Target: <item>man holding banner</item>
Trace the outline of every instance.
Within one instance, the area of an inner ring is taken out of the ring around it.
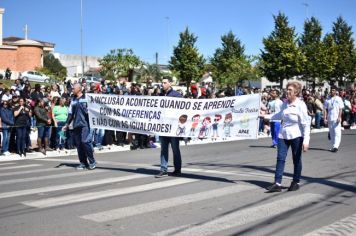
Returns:
[[[181,174],[181,167],[182,163],[180,150],[179,143],[179,137],[160,136],[161,148],[160,161],[161,159],[160,172],[154,177],[159,178],[160,178],[168,176],[168,163],[169,143],[171,143],[172,151],[173,151],[174,167],[174,171],[170,174],[173,176],[180,176]],[[182,95],[176,91],[171,87],[172,79],[170,78],[164,78],[162,81],[162,85],[163,91],[160,96],[177,97],[182,97]]]

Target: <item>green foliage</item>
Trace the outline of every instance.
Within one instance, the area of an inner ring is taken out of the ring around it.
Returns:
[[[117,50],[112,50],[106,55],[102,59],[98,60],[102,68],[100,72],[102,76],[103,76],[107,79],[112,80],[118,77],[129,77],[129,81],[132,81],[133,71],[136,68],[142,66],[143,63],[138,56],[134,55],[133,50],[131,49],[115,49]]]
[[[335,67],[337,58],[336,51],[336,46],[333,39],[330,35],[326,35],[323,41],[321,40],[322,30],[320,23],[316,18],[312,17],[310,20],[306,20],[304,24],[304,31],[300,38],[299,44],[303,54],[307,58],[302,68],[302,78],[308,81],[312,81],[314,86],[317,79],[320,81],[329,80],[332,72],[333,72]]]
[[[44,55],[43,64],[45,65],[41,68],[36,68],[36,70],[48,76],[52,79],[54,79],[58,81],[63,81],[67,75],[67,70],[61,63],[57,58],[55,58],[53,54],[49,53],[48,53]]]
[[[302,67],[306,59],[298,47],[296,43],[296,36],[294,27],[289,27],[288,18],[282,13],[280,13],[276,16],[272,16],[274,17],[275,25],[274,31],[272,31],[271,35],[263,39],[264,48],[261,52],[261,59],[260,68],[263,75],[267,77],[269,81],[275,82],[279,82],[282,89],[283,85],[283,79],[288,79],[299,75],[302,70]]]
[[[146,63],[142,65],[138,72],[138,76],[136,77],[136,81],[139,82],[146,82],[150,79],[157,82],[161,80],[162,74],[160,69],[158,65],[156,64],[152,64]]]
[[[222,47],[217,49],[214,54],[213,58],[211,58],[211,63],[214,68],[213,73],[217,80],[220,85],[235,85],[239,81],[254,79],[257,77],[255,73],[251,64],[251,60],[244,54],[245,49],[240,40],[239,40],[231,31],[221,37],[222,43]]]
[[[356,58],[354,40],[352,37],[353,32],[352,31],[352,27],[348,25],[342,17],[338,17],[336,21],[333,24],[333,31],[332,35],[335,42],[337,46],[337,53],[338,61],[334,70],[333,77],[338,81],[342,83],[343,78],[349,81],[353,81],[356,76]]]
[[[180,38],[177,46],[174,47],[173,55],[169,62],[169,67],[173,72],[178,74],[180,82],[186,82],[188,88],[189,87],[191,80],[199,78],[202,74],[202,70],[204,66],[205,61],[202,55],[199,54],[198,50],[195,45],[197,39],[192,32],[191,34],[187,27],[185,31],[180,33]]]

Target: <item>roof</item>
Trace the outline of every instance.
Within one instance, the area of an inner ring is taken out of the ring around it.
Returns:
[[[16,37],[13,36],[9,37],[3,38],[3,45],[19,45],[17,44],[13,44],[18,41],[25,40],[24,38]],[[47,47],[54,48],[55,46],[55,44],[50,42],[48,42],[37,40],[30,40],[32,41],[40,43],[42,46]]]

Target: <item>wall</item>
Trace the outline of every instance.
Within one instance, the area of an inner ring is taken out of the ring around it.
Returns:
[[[31,46],[18,46],[17,55],[17,65],[16,70],[21,72],[24,71],[29,70],[33,70],[37,67],[39,67],[43,66],[42,61],[43,54],[43,50],[41,47]]]

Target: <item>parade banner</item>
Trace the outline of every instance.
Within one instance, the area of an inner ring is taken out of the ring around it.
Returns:
[[[236,139],[257,139],[259,108],[260,110],[260,95],[256,94],[230,97],[211,99],[193,99],[159,96],[126,96],[99,94],[92,94],[90,93],[85,95],[88,103],[89,120],[91,128],[114,130],[136,133],[164,136],[189,137],[203,139],[207,138],[215,140]]]

